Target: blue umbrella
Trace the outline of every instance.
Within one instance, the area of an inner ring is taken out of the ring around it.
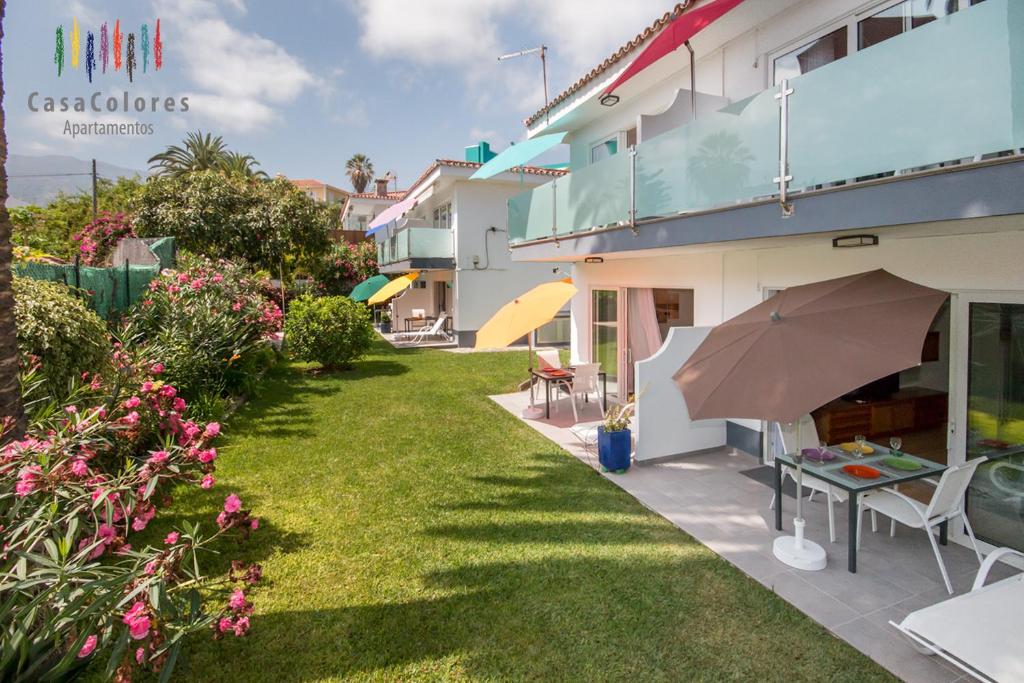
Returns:
[[[469,179],[487,179],[507,170],[522,166],[533,159],[552,148],[562,143],[567,132],[539,136],[520,143],[511,145],[482,166]]]

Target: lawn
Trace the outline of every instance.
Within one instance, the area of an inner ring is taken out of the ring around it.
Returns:
[[[225,554],[262,562],[266,579],[254,595],[258,610],[249,637],[219,642],[199,638],[175,677],[184,680],[249,681],[306,681],[356,679],[425,680],[691,680],[695,679],[890,680],[883,670],[610,483],[493,404],[485,396],[511,390],[527,362],[524,353],[453,354],[435,350],[394,350],[382,343],[352,372],[316,375],[301,365],[275,369],[262,393],[232,419],[219,463],[217,488],[182,492],[174,507],[208,519],[228,492],[235,492],[264,519],[262,529],[244,546],[225,546]]]

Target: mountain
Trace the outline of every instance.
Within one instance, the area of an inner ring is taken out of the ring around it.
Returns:
[[[7,205],[11,207],[27,204],[45,205],[62,191],[71,194],[81,191],[91,192],[91,161],[63,155],[53,155],[31,156],[11,154],[8,159],[6,168],[9,180]],[[97,172],[100,177],[112,180],[122,176],[146,176],[145,172],[113,165],[97,160]]]

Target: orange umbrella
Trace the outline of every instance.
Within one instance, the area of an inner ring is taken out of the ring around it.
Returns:
[[[505,347],[553,319],[577,291],[570,277],[558,281],[541,284],[506,304],[477,331],[475,348],[480,349]]]

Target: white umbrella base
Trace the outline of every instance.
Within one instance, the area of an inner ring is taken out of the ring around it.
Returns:
[[[827,563],[826,552],[820,545],[805,539],[803,534],[805,523],[802,518],[796,518],[794,522],[796,535],[776,538],[773,544],[773,552],[776,558],[788,565],[797,569],[808,571],[815,571],[824,569]]]
[[[522,417],[526,419],[537,419],[541,418],[544,414],[544,409],[539,407],[531,406],[526,408],[522,412]]]

